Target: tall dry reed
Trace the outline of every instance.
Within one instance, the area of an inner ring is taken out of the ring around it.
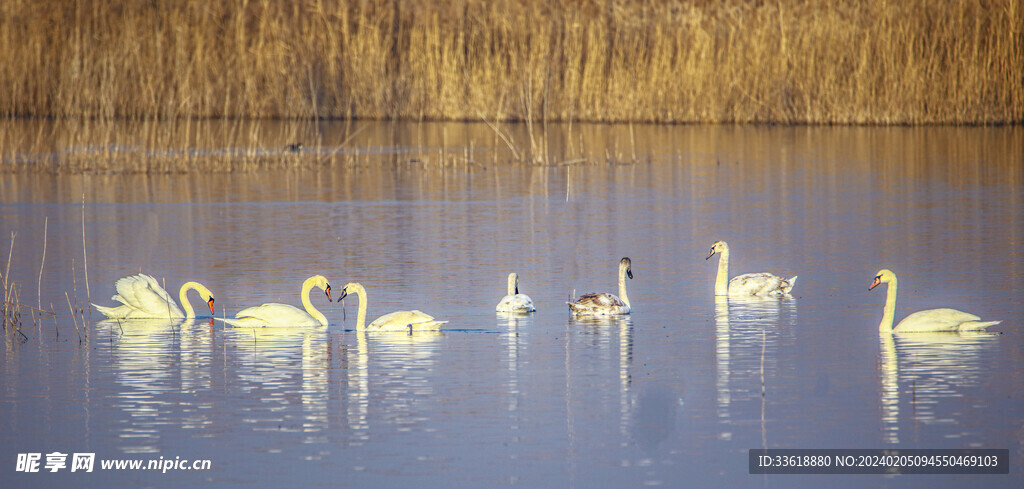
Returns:
[[[373,118],[452,120],[476,119],[550,121],[749,122],[814,123],[999,123],[1024,121],[1024,10],[1020,0],[907,0],[648,1],[446,0],[375,0],[283,2],[239,0],[117,1],[10,0],[0,3],[0,112],[12,116],[171,118],[194,117]]]
[[[18,297],[16,285],[10,279],[10,266],[16,234],[12,231],[10,241],[10,248],[5,272],[0,274],[0,281],[3,287],[3,296],[0,302],[0,322],[6,335],[9,326],[12,328],[20,328],[21,324],[20,315],[20,301],[16,298]]]

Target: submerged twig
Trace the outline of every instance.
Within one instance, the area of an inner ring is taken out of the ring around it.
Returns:
[[[85,228],[85,195],[83,191],[82,198],[82,229],[83,251],[83,264],[84,268],[85,278],[87,293],[87,300],[91,300],[91,294],[89,286],[88,276],[87,259],[86,245]]]
[[[6,270],[3,276],[3,281],[5,292],[5,299],[8,291],[8,281],[7,277],[9,276],[10,265],[13,252],[13,248],[16,235],[16,233],[12,231],[11,236],[10,248]]]
[[[16,288],[12,286],[8,294],[7,293],[8,298],[4,303],[4,326],[5,332],[9,323],[12,329],[20,331],[21,324],[20,303]],[[13,302],[9,299],[12,294],[13,296]]]
[[[18,295],[17,290],[13,290],[14,300],[14,312],[12,325],[12,329],[20,334],[23,338],[22,343],[26,342],[29,338],[21,331],[22,327],[22,323],[20,319],[20,300]]]
[[[37,307],[41,308],[41,280],[43,272],[45,262],[47,243],[48,219],[47,215],[44,219],[44,234],[42,254],[38,281],[37,286]]]
[[[43,309],[21,304],[16,301],[5,301],[4,303],[10,307],[20,309],[24,308],[37,313],[45,314],[53,316],[57,314],[52,310]],[[15,292],[15,298],[17,295]]]
[[[517,161],[521,160],[520,154],[514,144],[504,133],[500,128],[491,123],[481,111],[477,110],[479,116],[483,122],[495,132],[497,136],[502,139],[513,154],[513,158]]]
[[[76,316],[69,297],[67,292],[65,290],[65,294],[68,305],[76,330],[78,334],[80,344],[82,343],[82,339]]]
[[[13,317],[9,316],[10,310],[9,303],[12,286],[8,281],[11,260],[13,252],[13,247],[16,235],[16,233],[12,232],[10,248],[6,270],[0,277],[2,279],[4,290],[3,304],[2,313],[2,325],[5,331],[9,322],[13,325]]]
[[[77,294],[77,270],[74,265],[74,259],[72,259],[73,285],[73,289],[76,299],[74,303],[76,308],[73,312],[77,311],[77,313],[81,314],[83,329],[86,324],[84,314],[84,308],[82,308],[78,301]],[[87,337],[87,330],[86,335]]]

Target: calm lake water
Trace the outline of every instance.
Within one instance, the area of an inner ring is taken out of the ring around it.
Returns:
[[[42,175],[0,173],[0,239],[21,304],[56,312],[56,318],[22,308],[22,331],[7,330],[0,354],[0,487],[154,486],[371,487],[896,487],[1020,487],[1024,482],[1024,134],[1021,128],[843,128],[696,126],[578,126],[547,142],[558,157],[549,165],[508,164],[503,143],[484,125],[366,123],[354,138],[351,127],[324,125],[321,136],[353,153],[384,155],[382,162],[231,173]],[[367,288],[370,319],[397,309],[419,309],[449,321],[441,334],[356,334],[356,299],[331,304],[317,291],[311,300],[332,322],[326,329],[227,329],[218,321],[107,323],[90,307],[73,316],[74,305],[110,304],[115,279],[142,271],[154,275],[173,293],[187,280],[198,280],[214,291],[218,317],[270,300],[299,305],[299,284],[313,273],[328,276],[336,298],[345,282],[358,281]],[[749,475],[747,451],[762,448],[1008,448],[1010,475]],[[866,288],[881,267],[900,275],[897,319],[922,308],[956,307],[1003,323],[990,329],[1001,335],[878,335],[885,290]],[[717,303],[712,291],[718,258],[703,259],[719,238],[732,245],[731,275],[761,270],[799,278],[791,300]],[[574,292],[615,291],[617,262],[629,255],[634,277],[628,284],[633,315],[598,321],[574,321],[563,302]],[[16,472],[18,453],[96,453],[96,470],[35,473]],[[209,471],[100,471],[100,460],[210,460]],[[513,270],[539,310],[531,316],[507,317],[493,311]],[[300,131],[267,129],[259,150],[273,158]],[[431,164],[434,154],[451,155],[452,164]],[[22,125],[8,134],[42,132]]]

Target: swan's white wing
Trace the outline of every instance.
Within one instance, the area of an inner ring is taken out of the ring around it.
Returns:
[[[789,279],[784,279],[770,273],[749,273],[735,277],[729,281],[729,296],[749,296],[762,295],[775,296],[788,294],[792,289],[797,277]]]
[[[437,330],[448,321],[437,321],[434,317],[417,310],[410,311],[398,311],[383,315],[372,322],[367,328],[368,331],[400,331]]]
[[[990,326],[996,325],[1002,323],[1001,319],[996,321],[968,321],[961,324],[958,331],[962,332],[969,331],[983,331]]]
[[[615,295],[607,293],[590,293],[582,295],[572,302],[567,302],[571,311],[575,314],[580,315],[596,315],[629,314],[629,307]]]
[[[112,308],[97,306],[100,311],[109,317],[113,317],[129,319],[150,318],[184,318],[184,314],[177,304],[152,276],[144,274],[139,274],[119,279],[115,282],[115,289],[118,293],[111,299],[120,302],[124,305]]]
[[[119,279],[115,282],[115,289],[121,298],[123,303],[140,309],[147,310],[151,307],[155,307],[160,304],[167,305],[165,304],[174,302],[170,295],[168,294],[154,277],[144,274],[138,274],[138,275],[126,277]]]
[[[514,298],[514,295],[507,295],[499,301],[496,307],[496,312],[512,312],[512,302]]]
[[[506,295],[498,304],[496,307],[496,312],[531,312],[536,310],[535,306],[531,298],[525,294]]]
[[[93,303],[92,305],[101,313],[109,319],[124,319],[135,310],[129,306],[125,305],[110,307],[103,306]],[[114,296],[115,300],[119,299],[119,296]]]
[[[915,312],[905,317],[893,330],[897,332],[928,332],[974,330],[982,330],[993,324],[997,324],[1001,321],[980,322],[980,316],[949,308],[940,308]]]
[[[246,308],[237,312],[234,319],[222,319],[227,323],[235,326],[258,327],[289,326],[320,326],[320,322],[304,311],[291,305],[279,303],[267,303],[260,305]]]

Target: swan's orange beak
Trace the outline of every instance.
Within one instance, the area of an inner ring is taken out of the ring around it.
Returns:
[[[868,290],[871,290],[877,286],[881,283],[881,276],[876,276],[870,285]]]
[[[329,283],[325,289],[325,293],[330,303],[331,301],[332,303],[331,294],[331,288]]]
[[[214,315],[215,317],[214,302],[215,302],[214,297],[211,296],[207,302],[212,315]]]

